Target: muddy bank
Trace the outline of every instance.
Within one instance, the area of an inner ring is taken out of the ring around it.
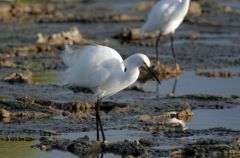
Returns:
[[[43,150],[51,150],[55,149],[60,150],[67,151],[79,156],[84,157],[95,157],[100,154],[109,153],[120,155],[124,157],[139,157],[137,156],[146,157],[166,156],[177,157],[201,156],[222,157],[222,156],[226,157],[239,156],[239,139],[225,140],[215,140],[211,139],[207,140],[201,140],[191,144],[187,144],[181,148],[171,149],[167,149],[163,150],[154,148],[152,142],[148,140],[142,139],[138,141],[130,141],[126,140],[122,142],[118,142],[106,144],[102,144],[91,140],[86,136],[73,141],[65,139],[50,139],[42,138],[41,143],[35,146]]]
[[[219,124],[214,123],[209,125],[203,123],[221,119],[225,114],[224,120],[232,119],[238,121],[239,108],[240,103],[238,91],[229,91],[229,88],[238,87],[240,59],[239,12],[238,7],[227,6],[228,3],[240,3],[233,0],[224,3],[214,0],[193,1],[188,15],[184,22],[176,32],[175,37],[175,47],[177,59],[181,68],[181,73],[176,71],[171,54],[169,37],[162,37],[160,51],[161,67],[155,68],[162,80],[169,85],[172,78],[179,78],[180,84],[175,88],[181,91],[174,93],[170,90],[163,91],[165,84],[159,85],[159,95],[156,94],[155,85],[149,91],[138,87],[130,88],[104,100],[100,111],[106,135],[109,141],[109,145],[104,145],[96,141],[94,104],[96,100],[93,95],[81,89],[61,86],[61,73],[65,68],[62,62],[61,55],[65,44],[74,44],[74,48],[86,44],[96,43],[107,45],[114,48],[125,58],[134,53],[144,53],[150,57],[153,63],[155,58],[155,42],[156,34],[147,34],[140,37],[138,29],[142,26],[149,10],[155,1],[148,1],[138,0],[130,2],[126,0],[112,1],[105,0],[100,2],[96,1],[83,1],[76,3],[47,3],[31,4],[0,3],[0,30],[0,140],[4,142],[11,141],[22,141],[41,140],[39,147],[43,150],[60,150],[82,156],[94,151],[93,158],[104,153],[112,153],[126,157],[138,156],[143,157],[235,157],[239,156],[239,138],[240,134],[238,124],[223,121]],[[204,85],[210,86],[213,82],[220,83],[215,89],[224,90],[223,96],[208,90],[200,92],[200,88]],[[149,76],[141,69],[140,83],[148,85]],[[191,78],[195,79],[199,75],[195,83],[196,88],[182,93],[184,87],[191,86]],[[225,68],[234,67],[227,70],[222,69],[212,70],[212,68]],[[181,84],[181,78],[187,83]],[[102,4],[108,2],[108,6]],[[203,81],[198,79],[203,77]]]

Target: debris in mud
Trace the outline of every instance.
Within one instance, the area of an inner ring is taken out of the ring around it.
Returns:
[[[1,12],[6,13],[8,13],[12,15],[13,16],[20,16],[24,14],[34,15],[43,14],[53,14],[56,10],[55,6],[52,4],[33,3],[13,3],[15,4],[8,3],[4,3],[0,5],[0,8]]]
[[[135,16],[124,14],[119,14],[119,15],[103,16],[95,16],[84,18],[83,17],[82,21],[89,22],[122,22],[137,21],[141,21],[145,20],[141,17]]]
[[[201,34],[198,32],[191,32],[188,38],[192,40],[196,40],[200,38]]]
[[[193,115],[193,113],[191,109],[188,108],[184,110],[177,113],[177,118],[184,121],[190,121],[192,119]]]
[[[203,12],[202,9],[201,5],[197,2],[195,1],[193,1],[190,3],[189,12],[188,14],[191,14],[191,16],[200,16],[202,13]]]
[[[209,78],[212,77],[218,77],[225,78],[229,78],[234,77],[239,75],[236,73],[235,73],[228,71],[207,71],[197,70],[196,73],[196,75],[200,76],[209,77]]]
[[[1,100],[0,103],[0,107],[3,108],[7,109],[10,113],[11,118],[29,118],[27,119],[34,118],[43,118],[48,117],[55,113],[57,113],[56,109],[53,109],[55,108],[43,104],[43,105],[36,103],[30,98],[25,97],[23,98],[18,98],[15,100]]]
[[[217,128],[206,129],[198,130],[187,129],[185,130],[172,130],[164,133],[165,136],[171,138],[177,138],[193,136],[211,135],[218,136],[222,137],[222,136],[226,137],[229,136],[235,138],[233,137],[238,137],[240,133],[240,131],[230,129],[219,127]]]
[[[114,105],[116,106],[104,108],[102,109],[107,112],[110,111],[111,115],[114,117],[124,116],[127,115],[135,113],[140,110],[138,106],[134,105],[126,105],[126,107],[121,107],[121,105],[117,104]]]
[[[38,38],[36,43],[39,44],[57,45],[70,44],[85,44],[89,42],[85,39],[83,37],[81,33],[77,27],[71,27],[69,31],[57,33],[53,34],[49,36],[45,36],[41,33],[38,33],[37,36]]]
[[[201,100],[205,100],[220,101],[231,101],[231,98],[220,96],[213,95],[203,94],[194,94],[192,95],[186,95],[179,97],[182,98],[190,99]]]
[[[68,102],[66,103],[56,102],[45,100],[36,99],[27,97],[22,97],[24,98],[18,98],[14,101],[2,101],[4,106],[5,105],[9,105],[8,107],[14,110],[16,107],[17,109],[21,107],[21,110],[18,112],[14,112],[12,115],[13,119],[31,119],[35,118],[35,119],[51,117],[55,115],[59,115],[60,110],[62,111],[61,114],[64,117],[71,119],[83,119],[88,118],[92,116],[91,113],[92,113],[95,106],[95,105],[90,103],[84,102]],[[27,109],[31,109],[30,111]]]
[[[35,139],[31,137],[12,137],[14,136],[8,137],[10,136],[2,137],[1,135],[0,140],[1,141],[34,141]]]
[[[123,40],[140,40],[141,38],[140,30],[136,28],[130,28],[132,29],[127,28],[123,28],[121,32],[117,35],[116,34],[116,38]]]
[[[17,56],[13,53],[0,53],[0,58],[3,59],[12,58]]]
[[[58,4],[48,3],[49,4],[41,3],[13,3],[15,4],[9,3],[2,3],[0,6],[0,13],[3,13],[0,17],[1,20],[5,22],[37,22],[41,23],[46,22],[85,22],[89,23],[94,22],[118,22],[139,21],[143,21],[143,18],[141,17],[130,15],[125,14],[113,15],[101,16],[103,15],[95,15],[81,16],[67,12],[65,9],[69,7],[76,10],[76,13],[80,11],[77,11],[77,7],[73,8],[70,3],[65,3],[66,7],[62,9],[62,6]]]
[[[44,148],[44,150],[49,150],[56,149],[66,151],[68,151],[76,155],[82,156],[91,155],[97,155],[100,153],[112,153],[120,155],[128,155],[139,156],[143,155],[146,151],[146,146],[136,141],[130,141],[126,140],[122,142],[118,142],[106,144],[104,144],[91,140],[90,140],[88,136],[86,136],[72,141],[67,139],[54,139],[44,138],[40,139],[41,143],[36,146],[39,148]]]
[[[68,44],[84,44],[91,43],[91,41],[84,39],[81,33],[77,27],[73,27],[68,31],[57,33],[55,33],[49,36],[46,36],[41,33],[39,33],[37,34],[38,38],[35,44],[34,44],[27,46],[16,48],[12,48],[10,51],[17,56],[26,56],[39,53],[50,52],[58,52],[64,50],[63,45]]]
[[[0,119],[9,118],[10,118],[10,112],[4,109],[0,109]]]
[[[17,83],[26,83],[31,84],[32,82],[32,73],[29,71],[24,71],[22,72],[15,72],[11,73],[4,77],[3,76],[3,80],[12,84]]]
[[[17,66],[17,64],[15,62],[7,60],[3,61],[0,61],[0,68],[16,68]]]
[[[191,110],[192,109],[186,109],[179,112],[165,112],[164,114],[155,116],[145,115],[147,114],[141,115],[138,117],[138,121],[143,122],[144,124],[143,130],[154,132],[163,132],[171,130],[183,130],[185,127],[185,121],[188,121],[192,119],[193,113]]]
[[[41,112],[25,111],[15,112],[11,112],[4,109],[0,109],[0,121],[6,122],[10,122],[10,120],[24,119],[25,120],[34,119],[49,118],[50,116],[50,114],[45,113]]]
[[[46,107],[44,108],[51,110],[48,112],[55,112],[56,108],[57,109],[68,111],[74,113],[81,112],[85,112],[94,109],[95,105],[90,103],[84,102],[65,102],[67,103],[56,102],[45,100],[36,99],[28,97],[23,97],[25,98],[18,98],[17,101],[24,104],[29,104],[35,107]]]
[[[235,140],[229,141],[225,141],[211,140],[212,139],[204,141],[199,141],[193,144],[186,145],[184,148],[185,149],[178,149],[170,153],[170,156],[175,157],[180,157],[178,158],[185,157],[236,157],[240,156],[240,147],[239,143]]]
[[[158,75],[160,80],[166,80],[171,78],[175,78],[181,74],[181,70],[177,69],[175,68],[177,67],[172,68],[162,64],[156,64],[154,62],[152,68],[154,72]],[[152,79],[152,77],[146,70],[142,69],[139,70],[141,71],[138,81],[139,79],[139,81],[144,83],[150,79]]]
[[[57,8],[54,4],[32,3],[4,3],[0,4],[0,11],[1,15],[0,19],[4,21],[5,22],[13,21],[30,20],[30,19],[33,20],[33,19],[47,17],[55,16],[60,13],[59,12]]]
[[[120,39],[125,42],[130,41],[136,41],[136,42],[142,39],[153,38],[157,37],[156,36],[155,34],[145,33],[141,35],[140,30],[137,28],[123,28],[115,37],[115,38]],[[140,41],[139,43],[141,43]]]

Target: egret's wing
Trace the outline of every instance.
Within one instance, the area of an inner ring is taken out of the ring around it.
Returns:
[[[142,26],[141,31],[142,32],[151,32],[163,27],[163,25],[168,24],[168,22],[172,20],[176,15],[177,11],[177,7],[180,5],[179,0],[161,0],[155,5],[154,5],[149,14],[146,23]]]
[[[64,84],[70,85],[74,85],[83,87],[93,89],[100,86],[103,82],[107,80],[111,74],[112,70],[113,69],[115,65],[122,63],[122,59],[120,55],[114,50],[108,47],[97,45],[90,45],[92,46],[87,46],[80,48],[82,49],[71,50],[67,50],[64,55],[63,58],[64,63],[68,66],[68,69],[64,72],[63,76],[64,80]]]
[[[68,45],[65,45],[64,53],[62,57],[64,63],[67,67],[71,67],[73,65],[78,63],[79,61],[79,59],[82,53],[90,52],[92,48],[96,45],[85,46],[87,45],[82,45],[78,46],[76,45],[72,46]],[[94,51],[93,49],[92,51]]]

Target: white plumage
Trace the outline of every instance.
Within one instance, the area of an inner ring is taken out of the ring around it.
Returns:
[[[154,5],[149,14],[146,23],[142,26],[141,31],[142,32],[152,32],[157,31],[161,32],[162,35],[173,34],[182,22],[188,11],[190,0],[160,0],[159,2]]]
[[[158,32],[159,34],[157,38],[155,46],[156,46],[156,60],[158,64],[159,62],[158,43],[159,43],[160,37],[166,35],[171,34],[171,45],[172,53],[176,67],[177,71],[181,69],[177,63],[174,49],[173,44],[173,40],[174,40],[173,36],[176,30],[182,22],[188,11],[190,0],[160,0],[158,3],[153,6],[148,16],[146,23],[141,27],[140,31],[142,34],[148,32]]]
[[[66,47],[65,52],[63,59],[64,62],[68,68],[63,74],[64,80],[64,84],[78,86],[85,88],[91,89],[97,97],[97,102],[95,107],[96,113],[96,123],[97,137],[97,141],[99,141],[99,126],[102,134],[103,142],[106,143],[106,141],[102,123],[99,112],[102,98],[113,95],[118,92],[134,83],[137,79],[139,75],[139,66],[146,66],[147,69],[156,79],[159,82],[158,78],[153,73],[150,67],[150,62],[149,58],[145,55],[140,53],[132,55],[123,61],[122,57],[113,49],[105,46],[97,45],[92,46],[85,46],[80,49],[72,50],[68,47]]]
[[[129,57],[123,61],[122,57],[113,49],[105,46],[94,45],[92,46],[84,46],[82,49],[72,50],[69,48],[66,49],[63,58],[64,63],[68,66],[67,70],[63,73],[64,80],[64,84],[83,87],[91,89],[99,98],[112,95],[118,92],[134,83],[137,79],[139,75],[139,67],[145,64],[150,68],[150,61],[146,55],[138,53],[133,55]]]

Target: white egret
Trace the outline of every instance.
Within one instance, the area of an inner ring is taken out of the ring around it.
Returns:
[[[177,69],[180,70],[180,68],[176,60],[176,58],[173,44],[175,31],[179,26],[182,22],[188,11],[190,0],[161,0],[153,6],[149,14],[146,22],[142,27],[140,30],[142,33],[149,32],[159,31],[159,34],[156,40],[156,45],[155,43],[156,49],[156,59],[158,64],[159,62],[159,58],[158,47],[159,41],[161,36],[164,36],[170,34],[171,36],[171,47],[172,53],[174,60]]]
[[[88,88],[94,93],[97,98],[96,107],[95,105],[96,115],[96,123],[97,137],[97,141],[99,141],[99,125],[102,134],[103,142],[105,142],[105,137],[99,112],[102,99],[106,97],[110,96],[120,91],[134,83],[137,79],[139,75],[139,67],[144,66],[155,78],[159,82],[160,82],[158,78],[152,71],[150,68],[150,60],[146,55],[138,53],[131,56],[124,60],[122,58],[114,49],[105,46],[97,45],[93,45],[89,46],[85,46],[81,49],[72,50],[67,46],[63,58],[64,62],[68,68],[63,74],[64,80],[64,84],[74,86],[79,86],[83,88]]]

